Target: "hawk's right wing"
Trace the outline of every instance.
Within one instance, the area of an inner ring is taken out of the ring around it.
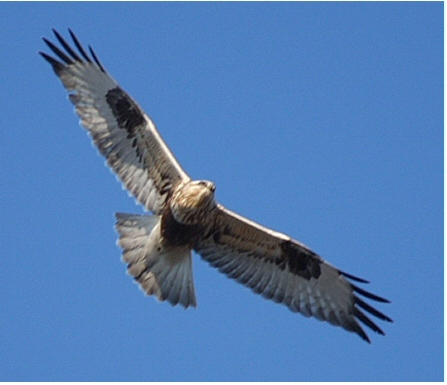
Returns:
[[[291,310],[309,317],[312,316],[358,334],[361,338],[369,342],[369,338],[359,323],[359,320],[374,331],[383,335],[383,331],[368,317],[368,313],[384,321],[393,322],[390,318],[361,299],[359,295],[378,302],[390,302],[355,285],[347,279],[363,283],[368,282],[341,271],[327,262],[303,244],[285,235],[262,226],[227,209],[219,204],[214,217],[213,224],[203,238],[197,242],[195,249],[211,266],[266,298],[285,305]]]
[[[46,44],[58,56],[59,61],[43,52],[39,52],[51,65],[65,87],[70,93],[69,98],[73,103],[83,125],[88,131],[99,151],[107,160],[108,165],[114,170],[128,191],[147,209],[156,214],[160,214],[170,189],[179,183],[190,179],[181,167],[159,134],[153,122],[130,96],[119,87],[118,83],[109,76],[90,47],[91,58],[85,51],[71,30],[70,34],[79,53],[75,51],[54,29],[53,31],[64,51],[44,38]]]

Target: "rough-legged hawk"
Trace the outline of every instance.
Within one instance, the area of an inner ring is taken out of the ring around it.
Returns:
[[[180,304],[186,308],[197,305],[192,272],[192,250],[217,269],[266,298],[286,305],[290,310],[325,321],[356,333],[365,340],[370,341],[358,321],[380,334],[385,334],[365,313],[369,313],[382,320],[391,322],[391,319],[362,300],[360,296],[379,302],[389,302],[385,299],[370,293],[350,282],[368,283],[332,266],[303,244],[281,233],[266,228],[232,212],[214,200],[215,185],[211,182],[192,180],[184,171],[162,139],[151,119],[135,101],[111,78],[90,47],[88,53],[70,30],[70,35],[77,50],[73,49],[58,33],[54,31],[61,48],[44,38],[44,41],[58,58],[39,52],[49,63],[66,88],[84,127],[86,128],[100,152],[128,190],[154,216],[117,213],[116,227],[128,272],[148,295],[154,295],[161,301],[167,301],[174,305]]]

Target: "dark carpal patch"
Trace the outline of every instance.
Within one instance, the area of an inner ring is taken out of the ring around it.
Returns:
[[[283,241],[281,244],[282,255],[287,262],[291,272],[298,275],[303,278],[309,280],[312,278],[317,278],[320,276],[321,272],[320,262],[317,258],[313,256],[311,251],[304,251],[296,245],[291,241]]]
[[[144,118],[143,114],[136,104],[132,100],[121,88],[117,87],[116,88],[109,90],[106,95],[106,99],[113,113],[117,120],[120,127],[127,130],[128,134],[128,138],[133,138],[135,135],[135,128],[143,124],[144,122]],[[137,142],[133,141],[132,145],[135,146]]]

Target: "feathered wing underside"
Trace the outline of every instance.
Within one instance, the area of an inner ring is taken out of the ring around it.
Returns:
[[[366,315],[364,311],[386,321],[392,320],[359,298],[357,294],[381,302],[389,302],[360,288],[347,281],[346,277],[360,282],[367,283],[353,276],[343,273],[326,262],[304,245],[284,235],[262,227],[220,206],[212,229],[195,249],[202,257],[221,272],[234,279],[266,298],[285,305],[292,311],[301,313],[306,316],[311,316],[356,333],[369,343],[369,339],[357,320],[359,320],[379,334],[384,334],[382,330]]]
[[[130,96],[120,88],[116,81],[111,78],[99,61],[90,47],[90,55],[84,50],[74,34],[69,31],[78,53],[54,30],[57,39],[63,48],[59,48],[47,39],[43,39],[58,59],[41,52],[40,53],[51,65],[65,87],[70,93],[70,97],[81,120],[82,125],[86,128],[100,152],[107,160],[108,164],[116,173],[128,191],[147,209],[157,214],[161,212],[167,196],[171,188],[181,181],[190,180],[160,136],[153,122]]]
[[[122,260],[128,265],[128,272],[139,284],[141,288],[146,294],[155,296],[161,301],[167,301],[173,305],[180,304],[186,308],[191,306],[195,307],[197,303],[193,279],[191,250],[187,247],[179,247],[167,248],[162,245],[160,233],[160,216],[148,216],[117,213],[116,229],[119,235],[119,244],[123,250]]]

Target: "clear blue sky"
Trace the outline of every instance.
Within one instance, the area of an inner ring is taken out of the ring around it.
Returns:
[[[443,380],[443,3],[398,3],[188,3],[0,4],[2,111],[0,115],[1,230],[0,309],[0,380],[125,380],[246,381]],[[186,171],[193,177],[215,181],[218,200],[232,210],[304,242],[337,267],[371,281],[368,289],[393,301],[378,307],[396,321],[392,324],[378,323],[388,334],[384,337],[370,333],[371,346],[351,333],[289,311],[258,296],[217,272],[195,255],[194,266],[199,308],[185,311],[144,296],[125,271],[113,228],[115,212],[142,213],[109,171],[80,126],[60,82],[37,52],[47,49],[40,37],[52,38],[52,26],[65,35],[70,26],[85,45],[91,44],[108,71],[149,113]]]

